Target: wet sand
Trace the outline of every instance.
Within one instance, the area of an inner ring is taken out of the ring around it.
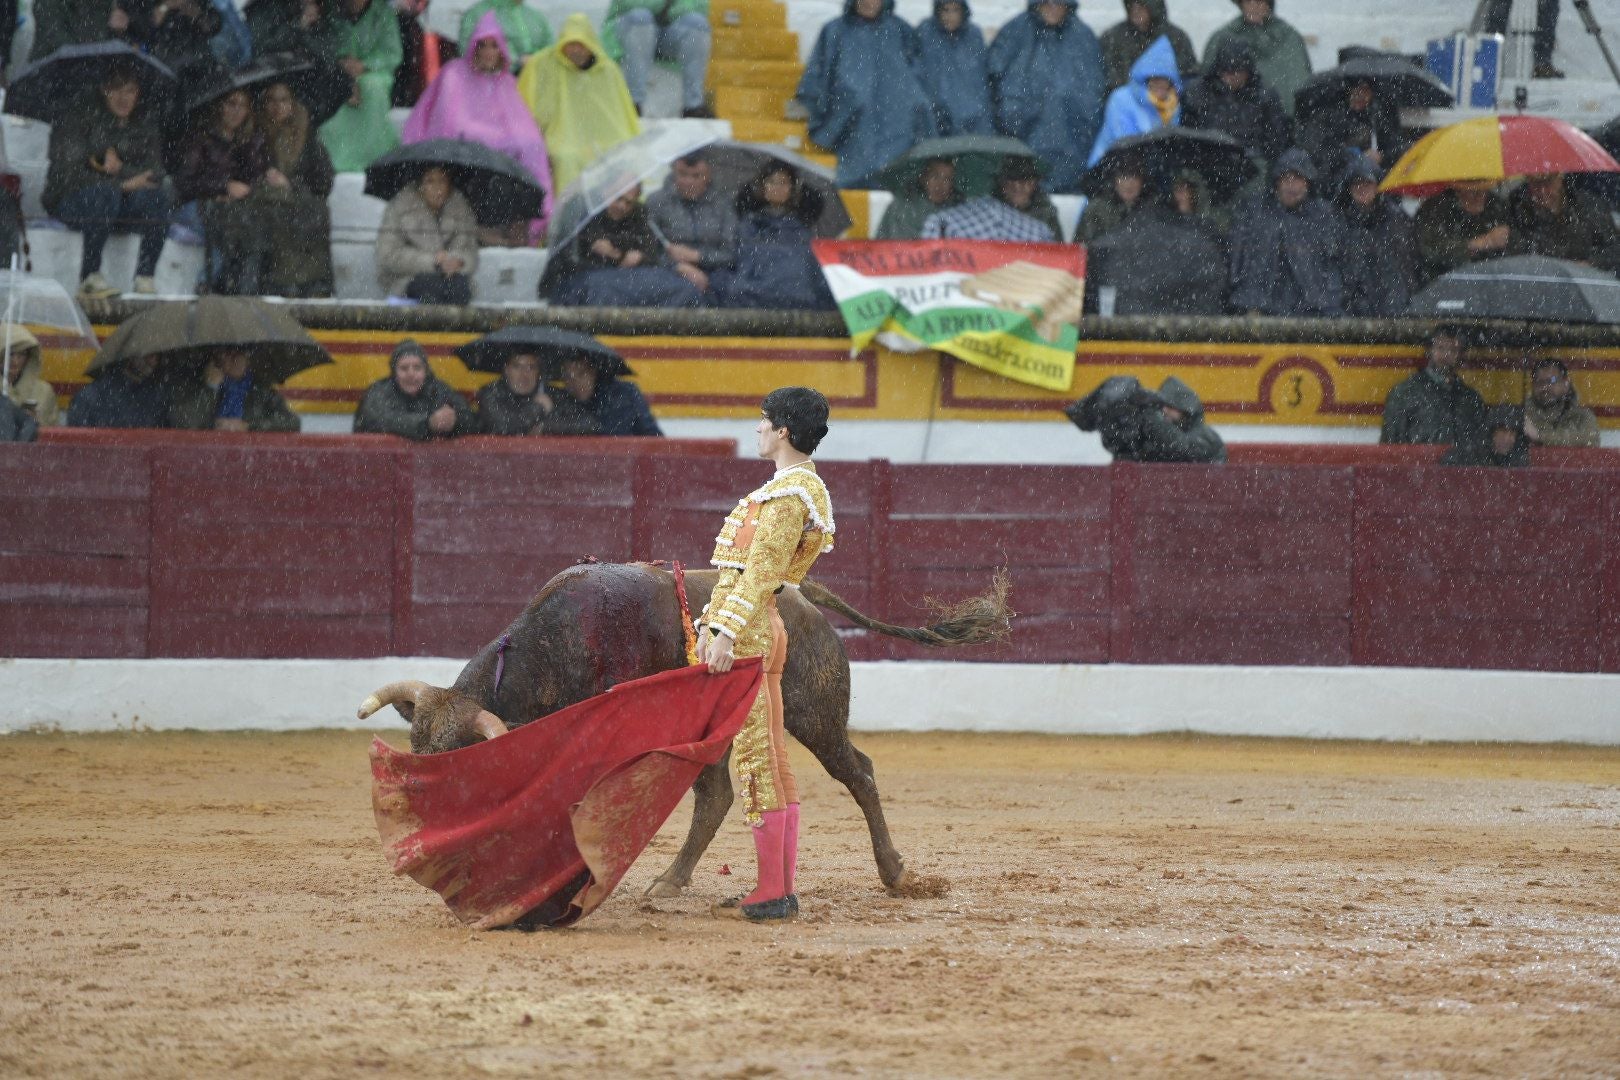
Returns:
[[[766,928],[713,921],[707,904],[748,883],[752,847],[735,811],[684,898],[646,903],[639,894],[673,854],[687,823],[683,805],[613,899],[583,925],[568,931],[473,933],[457,925],[434,894],[386,871],[372,823],[363,732],[297,734],[22,735],[0,739],[0,852],[6,869],[0,943],[0,1074],[11,1076],[534,1076],[595,1069],[609,1075],[1271,1076],[1388,1074],[1612,1075],[1620,1071],[1620,751],[1570,748],[1400,746],[1194,738],[1105,739],[946,735],[866,736],[897,843],[913,870],[944,875],[952,887],[941,899],[894,900],[880,890],[859,810],[801,751],[794,760],[805,789],[801,921]]]

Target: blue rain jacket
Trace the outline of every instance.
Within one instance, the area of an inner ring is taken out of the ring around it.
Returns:
[[[944,3],[963,0],[935,0],[933,17],[922,22],[917,29],[920,59],[918,66],[922,85],[932,100],[938,135],[995,134],[994,116],[989,86],[988,51],[981,28],[971,21],[971,8],[964,2],[965,20],[955,33],[946,33],[937,18]]]
[[[841,187],[864,187],[871,176],[921,140],[936,135],[932,104],[917,75],[917,40],[915,30],[893,14],[893,0],[887,0],[879,18],[869,21],[856,14],[854,0],[846,0],[843,16],[823,26],[795,95],[810,115],[809,133],[814,141],[838,154],[837,181]]]
[[[989,65],[997,128],[1001,134],[1022,140],[1050,166],[1045,188],[1056,193],[1075,190],[1100,124],[1105,83],[1102,56],[1097,38],[1075,13],[1077,0],[1064,0],[1071,11],[1060,26],[1048,27],[1037,13],[1037,1],[1001,28],[989,48]]]
[[[1132,65],[1128,82],[1111,93],[1107,101],[1102,126],[1092,147],[1088,165],[1096,165],[1112,144],[1120,139],[1149,132],[1164,126],[1179,126],[1181,114],[1179,99],[1183,88],[1173,47],[1167,37],[1159,36]],[[1178,100],[1169,125],[1165,124],[1148,93],[1148,80],[1154,77],[1164,77],[1172,80]]]

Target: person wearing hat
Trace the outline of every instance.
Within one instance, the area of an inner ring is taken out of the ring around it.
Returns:
[[[3,396],[36,419],[40,427],[60,426],[62,418],[55,390],[41,375],[42,355],[38,340],[29,330],[19,324],[0,324],[0,331],[4,336],[0,341],[0,347],[10,345],[9,380]]]
[[[935,120],[939,135],[995,134],[994,108],[989,89],[988,50],[982,30],[972,20],[972,12],[965,0],[934,0],[932,16],[917,26],[919,78],[933,105]]]
[[[955,207],[932,214],[924,222],[921,236],[926,239],[963,239],[1055,244],[1061,237],[1050,201],[1040,189],[1040,170],[1037,162],[1031,158],[1010,155],[1003,159],[996,177],[994,194],[970,199]],[[1051,219],[1046,219],[1045,210],[1052,210]]]
[[[1480,394],[1461,380],[1457,370],[1464,353],[1463,332],[1456,325],[1442,324],[1431,330],[1426,347],[1426,366],[1393,388],[1385,401],[1380,442],[1388,444],[1463,444],[1476,440],[1485,429],[1486,406]]]
[[[1106,90],[1101,49],[1094,34],[1078,15],[1078,0],[1029,0],[1024,11],[1006,22],[991,41],[988,64],[998,132],[1025,142],[1049,167],[1046,179],[1053,192],[1075,191],[1085,169],[1086,158],[1099,129]]]
[[[1356,317],[1371,318],[1396,317],[1405,313],[1418,285],[1419,261],[1415,228],[1396,197],[1378,193],[1379,166],[1357,153],[1344,171],[1334,202],[1346,230],[1343,269],[1345,314]]]
[[[1131,68],[1129,82],[1110,93],[1105,106],[1103,122],[1092,147],[1087,167],[1095,166],[1112,145],[1122,139],[1168,127],[1179,126],[1181,121],[1180,97],[1183,87],[1174,52],[1167,37],[1161,37],[1142,54]]]
[[[1276,317],[1317,318],[1343,315],[1344,225],[1330,203],[1313,192],[1318,176],[1308,154],[1294,147],[1280,155],[1272,170],[1272,191],[1251,197],[1235,216],[1231,234],[1231,307],[1239,312]]]
[[[1440,464],[1454,466],[1519,467],[1529,466],[1529,441],[1524,430],[1524,410],[1517,406],[1503,405],[1489,409],[1481,431],[1468,440],[1451,447],[1440,459]]]
[[[1216,30],[1207,43],[1203,55],[1207,58],[1217,55],[1226,42],[1237,41],[1247,45],[1252,53],[1257,71],[1269,87],[1276,91],[1287,114],[1293,115],[1295,95],[1313,73],[1305,40],[1294,27],[1276,15],[1276,0],[1232,0],[1239,9],[1237,17]]]
[[[476,433],[479,429],[478,419],[464,397],[434,375],[424,348],[413,339],[406,339],[395,348],[390,358],[390,375],[372,384],[363,397],[355,417],[354,428],[355,433],[385,433],[419,441]]]
[[[1197,56],[1191,40],[1183,29],[1169,21],[1166,0],[1123,0],[1125,19],[1102,34],[1099,41],[1104,61],[1107,87],[1110,91],[1129,83],[1131,66],[1160,37],[1166,38],[1173,49],[1179,73],[1184,80],[1192,78],[1198,74]]]
[[[1242,144],[1250,157],[1263,161],[1265,170],[1292,142],[1292,123],[1278,95],[1257,71],[1253,49],[1241,40],[1227,38],[1212,57],[1206,54],[1205,74],[1190,83],[1184,96],[1182,127],[1223,132]]]

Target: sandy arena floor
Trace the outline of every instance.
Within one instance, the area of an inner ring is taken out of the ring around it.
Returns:
[[[947,875],[952,890],[941,900],[894,900],[881,893],[855,804],[799,754],[806,792],[801,921],[768,929],[712,921],[706,906],[748,877],[752,850],[739,818],[728,822],[687,898],[647,904],[639,896],[685,834],[685,807],[603,910],[572,931],[471,933],[455,924],[435,895],[385,871],[371,820],[364,733],[15,736],[0,741],[0,854],[6,870],[0,944],[0,1074],[11,1076],[371,1076],[700,1075],[1429,1075],[1594,1076],[1620,1073],[1620,752],[1565,748],[1451,748],[1174,738],[867,736],[897,841],[914,869]]]

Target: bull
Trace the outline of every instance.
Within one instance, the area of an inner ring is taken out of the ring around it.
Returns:
[[[490,738],[604,692],[614,685],[686,665],[683,624],[674,574],[653,564],[584,564],[565,570],[546,584],[502,636],[479,650],[448,689],[413,681],[391,683],[373,692],[357,710],[362,720],[391,704],[410,725],[412,751],[421,754],[445,752]],[[949,646],[987,642],[1006,637],[1010,628],[1006,578],[999,574],[989,592],[951,608],[937,610],[929,627],[898,627],[869,618],[825,588],[809,581],[779,595],[779,610],[790,640],[782,681],[785,727],[850,793],[866,817],[880,880],[891,892],[906,888],[906,865],[890,839],[870,759],[849,740],[850,668],[842,643],[820,608],[838,613],[865,630],[928,645]],[[648,889],[648,896],[673,897],[690,884],[693,871],[734,802],[727,757],[702,771],[694,785],[694,812],[688,835],[674,862]],[[692,612],[704,609],[717,577],[716,571],[693,571],[684,576]]]

